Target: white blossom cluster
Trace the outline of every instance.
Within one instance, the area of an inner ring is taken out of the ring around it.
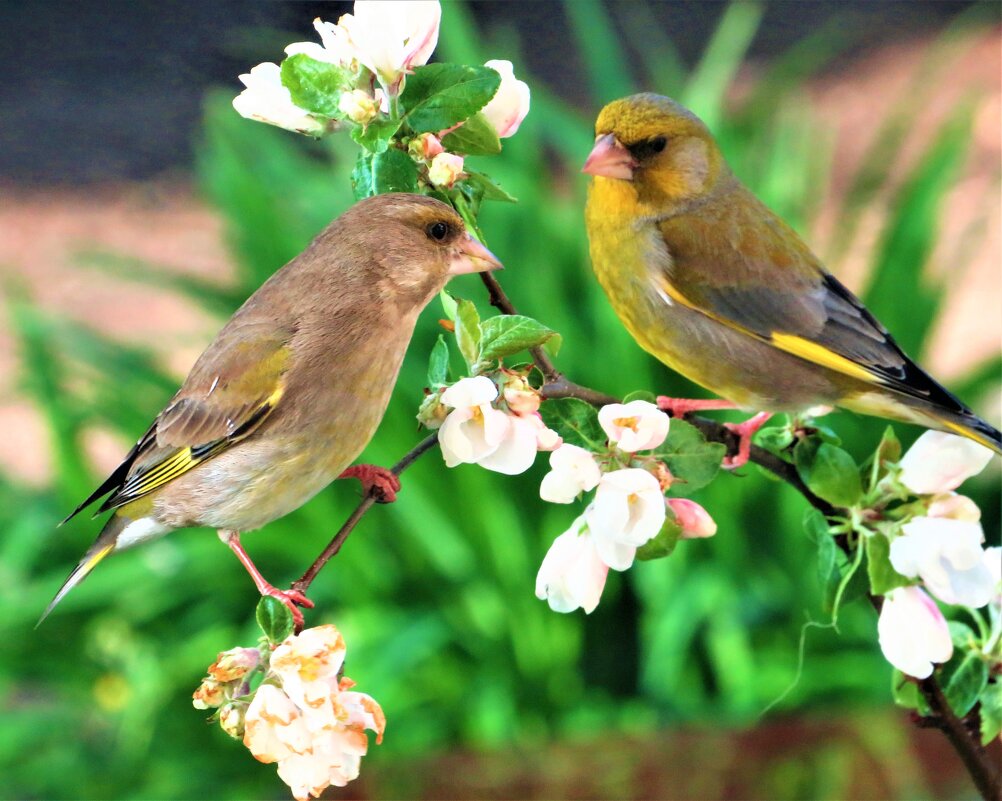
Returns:
[[[897,481],[912,495],[918,496],[919,514],[913,515],[897,528],[887,532],[890,537],[890,563],[901,576],[917,580],[916,584],[891,590],[884,597],[878,625],[879,642],[886,659],[905,674],[921,679],[931,675],[935,663],[942,663],[950,659],[954,649],[945,617],[934,601],[976,609],[992,604],[995,627],[999,626],[999,612],[1002,607],[1002,548],[983,548],[985,537],[980,521],[980,509],[968,498],[954,492],[964,480],[982,471],[991,459],[991,451],[966,439],[932,430],[922,435],[902,458]],[[987,648],[998,647],[997,636],[988,644]]]
[[[358,776],[362,756],[367,752],[368,740],[365,730],[373,730],[380,743],[386,720],[378,703],[367,694],[351,691],[355,683],[341,675],[346,651],[343,637],[334,625],[323,625],[289,636],[272,651],[238,648],[221,653],[193,697],[193,705],[198,709],[217,708],[220,725],[230,736],[241,740],[258,761],[277,764],[278,774],[299,801],[319,797],[328,786],[344,786]],[[252,692],[250,679],[257,673],[263,674],[259,686]]]
[[[439,0],[356,0],[352,14],[342,15],[336,24],[316,19],[313,24],[322,42],[295,42],[284,48],[287,56],[303,55],[326,64],[332,64],[353,74],[355,88],[341,92],[337,100],[338,113],[351,122],[363,126],[394,116],[394,101],[401,93],[408,74],[428,61],[438,42],[441,15]],[[288,88],[283,83],[280,65],[266,61],[239,77],[246,88],[233,100],[233,106],[243,117],[311,136],[319,136],[337,127],[336,121],[320,117],[296,105]],[[515,135],[530,106],[529,86],[514,77],[511,61],[489,60],[483,65],[498,72],[502,80],[494,96],[480,112],[501,139]],[[412,156],[427,167],[428,180],[435,186],[448,188],[463,176],[464,156],[445,151],[440,141],[451,129],[434,134],[424,134],[408,148]]]

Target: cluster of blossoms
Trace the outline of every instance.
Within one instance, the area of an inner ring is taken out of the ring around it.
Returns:
[[[581,494],[595,489],[595,497],[567,530],[553,541],[536,577],[536,595],[557,612],[570,612],[580,607],[588,614],[597,606],[610,568],[623,572],[633,564],[638,549],[659,535],[667,522],[675,524],[680,538],[709,537],[716,533],[716,525],[703,508],[691,500],[663,496],[674,478],[652,451],[662,445],[668,434],[670,418],[653,404],[639,399],[625,404],[609,404],[599,409],[598,420],[608,439],[608,448],[599,454],[571,444],[563,444],[550,455],[550,471],[543,478],[539,495],[548,502],[567,504],[577,499]]]
[[[533,463],[538,451],[549,451],[550,470],[541,481],[540,498],[553,503],[570,504],[583,493],[596,491],[583,513],[552,544],[536,577],[536,595],[560,613],[582,608],[589,614],[598,605],[610,568],[623,572],[633,564],[638,549],[658,536],[669,522],[678,538],[712,537],[717,525],[700,505],[688,499],[664,497],[674,478],[654,451],[666,441],[671,419],[653,404],[643,400],[605,405],[596,417],[608,441],[594,452],[563,441],[557,432],[545,426],[539,413],[541,396],[520,374],[502,370],[496,374],[503,390],[486,374],[461,379],[426,401],[419,418],[428,428],[439,428],[439,442],[446,465],[476,464],[493,471],[513,475],[526,471]]]
[[[235,109],[244,117],[317,138],[351,123],[364,129],[399,120],[398,100],[404,88],[407,75],[427,63],[438,41],[441,12],[439,0],[356,0],[353,14],[344,14],[336,24],[316,19],[313,23],[322,43],[296,42],[284,48],[288,58],[303,56],[337,71],[326,79],[332,94],[324,113],[295,104],[289,85],[290,79],[278,64],[267,62],[256,66],[239,78],[247,88],[232,101]],[[530,108],[529,86],[514,77],[512,62],[504,60],[488,60],[485,65],[499,74],[501,83],[491,99],[479,112],[500,139],[513,136]],[[431,186],[449,188],[464,175],[464,157],[446,150],[440,139],[465,123],[461,122],[436,133],[422,133],[403,145],[421,167]]]
[[[426,413],[421,420],[430,428],[439,428],[439,442],[446,465],[451,468],[461,464],[474,464],[499,473],[514,475],[524,472],[532,465],[539,450],[552,451],[562,443],[559,435],[544,425],[538,411],[541,401],[540,395],[518,374],[502,371],[497,374],[503,388],[500,392],[495,381],[485,375],[462,378],[434,397],[432,405],[426,404]]]
[[[231,736],[242,741],[258,761],[277,764],[279,777],[290,787],[296,800],[318,797],[329,786],[343,786],[356,778],[368,745],[366,729],[374,731],[380,743],[386,720],[377,702],[369,696],[351,690],[355,683],[341,675],[346,651],[341,633],[332,625],[323,625],[286,638],[272,650],[265,644],[261,649],[235,648],[220,654],[192,698],[197,709],[216,708],[221,727]],[[255,691],[250,688],[256,679],[261,679]]]
[[[931,675],[935,663],[948,662],[954,650],[947,622],[933,598],[949,605],[959,605],[974,609],[990,606],[996,630],[1002,610],[1002,548],[982,546],[985,540],[978,507],[968,498],[955,492],[963,481],[981,471],[991,459],[991,452],[967,439],[932,431],[924,433],[901,459],[900,471],[885,478],[891,490],[896,482],[905,497],[912,498],[902,522],[880,530],[890,538],[890,562],[897,574],[917,582],[890,590],[885,596],[878,624],[879,641],[886,659],[905,674],[921,679]],[[992,651],[999,646],[999,631],[995,631],[984,647],[985,658],[992,659]],[[993,659],[1002,664],[997,653]]]

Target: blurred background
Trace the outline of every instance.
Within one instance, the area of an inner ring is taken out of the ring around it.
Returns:
[[[189,530],[107,561],[36,631],[37,617],[100,527],[85,517],[57,530],[54,525],[116,465],[232,310],[350,202],[351,142],[334,137],[319,144],[239,118],[230,105],[240,74],[262,60],[279,61],[285,43],[313,39],[312,18],[336,19],[348,4],[251,0],[26,4],[1,2],[0,195],[0,796],[13,799],[285,798],[284,784],[190,706],[190,695],[218,650],[255,641],[253,585],[210,530]],[[575,511],[537,501],[544,463],[515,479],[466,466],[447,471],[434,453],[408,471],[399,503],[372,511],[313,587],[313,623],[336,622],[349,642],[348,673],[381,703],[389,719],[385,743],[372,749],[358,781],[331,798],[494,798],[863,799],[970,798],[974,792],[941,734],[916,729],[891,702],[890,670],[877,649],[874,613],[860,602],[843,609],[837,632],[828,627],[801,497],[752,468],[721,478],[697,497],[720,523],[717,537],[685,543],[672,557],[613,575],[594,614],[556,615],[532,595],[535,572],[550,541],[568,525]],[[703,394],[646,357],[620,328],[589,271],[582,216],[592,121],[604,102],[640,89],[667,93],[694,109],[714,129],[735,172],[788,221],[932,372],[995,425],[1000,423],[1002,34],[999,4],[952,2],[569,2],[445,3],[437,59],[470,63],[508,57],[533,89],[533,109],[516,137],[483,166],[521,201],[483,212],[489,244],[508,267],[502,281],[517,305],[565,335],[558,365],[577,382],[618,394],[641,389],[686,396]],[[298,512],[245,539],[254,559],[278,586],[298,577],[355,505],[357,482],[339,482]],[[389,465],[421,437],[413,421],[440,310],[431,307],[420,321],[389,412],[363,460]],[[884,423],[841,413],[827,419],[858,459],[875,443]],[[998,464],[964,487],[981,506],[988,538],[999,538]],[[471,276],[452,286],[487,310],[482,286]],[[920,432],[901,425],[906,444]]]

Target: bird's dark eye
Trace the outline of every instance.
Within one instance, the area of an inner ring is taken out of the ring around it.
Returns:
[[[429,237],[440,242],[444,240],[449,232],[449,227],[447,223],[439,221],[429,225],[426,230]]]
[[[658,136],[651,139],[638,142],[628,147],[628,149],[633,157],[640,161],[662,152],[666,146],[668,139],[664,136]]]

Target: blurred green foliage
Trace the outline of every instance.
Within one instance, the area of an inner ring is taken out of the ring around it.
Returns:
[[[536,492],[544,464],[514,479],[467,466],[447,471],[434,453],[408,471],[399,503],[370,513],[313,587],[313,622],[334,621],[346,633],[349,674],[382,703],[390,721],[385,745],[372,749],[364,774],[406,756],[454,746],[515,747],[612,732],[638,736],[688,721],[727,727],[751,724],[773,703],[771,714],[888,705],[890,669],[877,650],[873,612],[859,602],[843,609],[837,632],[803,626],[824,619],[813,542],[803,531],[803,499],[754,469],[720,479],[697,496],[720,524],[717,537],[686,543],[670,558],[611,575],[601,604],[592,616],[555,614],[533,596],[534,574],[550,541],[569,524],[575,510],[541,503]],[[49,316],[16,292],[9,305],[24,362],[21,387],[48,419],[57,474],[51,487],[35,491],[0,476],[0,629],[4,643],[0,679],[0,793],[21,798],[264,798],[284,793],[271,768],[260,767],[190,706],[190,694],[218,650],[255,640],[253,586],[211,531],[186,531],[107,561],[38,631],[31,626],[99,527],[79,518],[57,532],[53,526],[98,480],[83,455],[82,432],[97,424],[136,437],[176,389],[176,380],[146,352]],[[521,202],[487,207],[481,219],[491,247],[507,266],[502,283],[520,308],[563,334],[559,366],[576,381],[614,394],[643,389],[684,396],[704,394],[643,354],[617,322],[590,273],[582,217],[585,181],[577,172],[592,143],[591,120],[604,102],[640,87],[681,98],[711,125],[737,174],[798,229],[810,234],[830,170],[831,137],[811,117],[801,86],[844,42],[832,30],[795,45],[767,69],[742,106],[733,110],[723,99],[762,16],[758,5],[730,5],[698,65],[686,70],[643,4],[628,8],[622,23],[637,42],[641,73],[636,76],[599,0],[566,3],[593,96],[589,109],[572,109],[542,84],[533,83],[533,111],[501,156],[481,165]],[[217,286],[107,256],[102,265],[191,298],[222,319],[349,203],[354,147],[345,137],[312,143],[236,116],[227,90],[208,97],[198,169],[205,195],[223,215],[239,274],[231,285]],[[963,105],[939,132],[893,194],[890,214],[875,252],[865,300],[908,350],[918,356],[944,293],[925,271],[943,202],[967,153],[970,109]],[[280,585],[300,575],[354,505],[358,485],[341,481],[299,511],[246,540],[267,576]],[[420,322],[384,424],[362,459],[388,465],[420,438],[413,419],[439,314],[432,308]],[[880,193],[915,106],[909,97],[891,112],[847,195],[833,254],[841,254],[864,210]],[[477,32],[464,6],[447,6],[437,58],[479,64],[488,56],[524,63],[510,31]],[[842,414],[830,421],[857,456],[876,443],[884,423]],[[824,765],[769,793],[819,797],[845,791]],[[953,387],[974,404],[999,378],[996,359]],[[984,510],[986,531],[998,532],[999,497],[987,479],[965,487]],[[929,70],[949,64],[958,32],[948,30],[930,58]],[[486,308],[484,293],[475,276],[454,281],[452,290]],[[875,747],[871,758],[890,763],[900,755]]]

